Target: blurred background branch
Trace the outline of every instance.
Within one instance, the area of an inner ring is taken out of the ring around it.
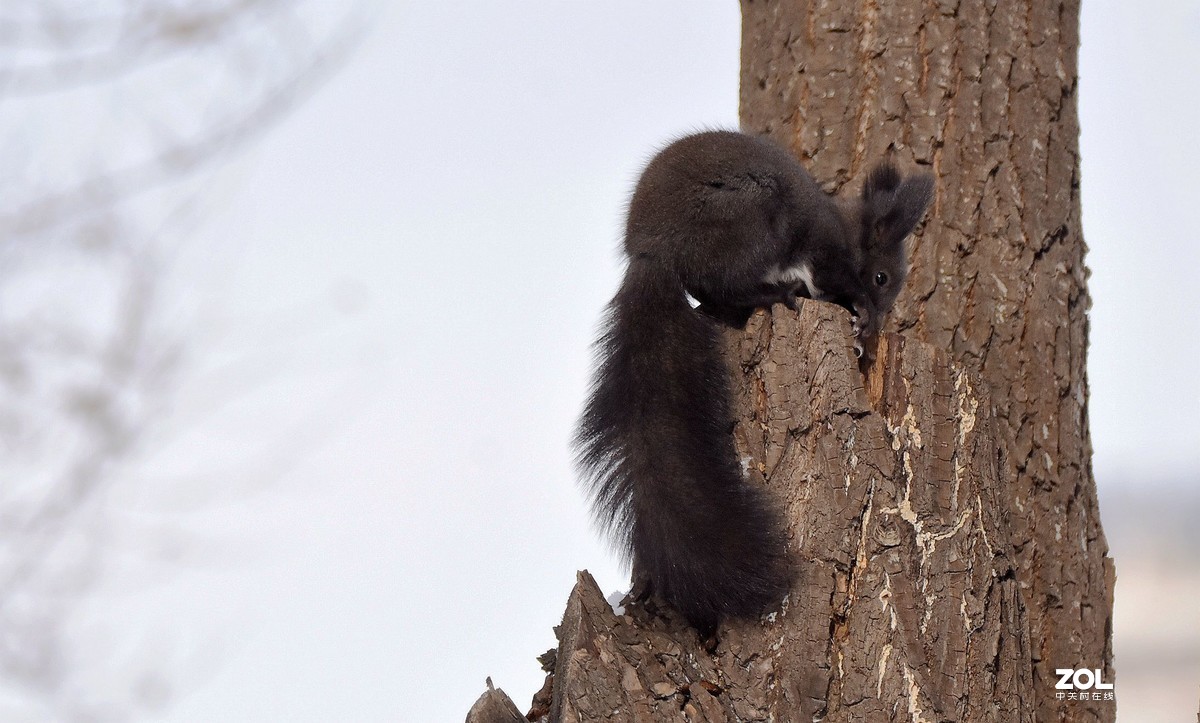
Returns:
[[[203,220],[195,199],[213,183],[213,171],[283,118],[340,66],[365,29],[366,5],[274,0],[226,0],[222,2],[13,0],[0,13],[0,301],[0,677],[7,682],[6,697],[33,699],[56,719],[104,720],[131,718],[140,706],[160,705],[169,697],[170,673],[152,659],[114,687],[90,687],[83,673],[108,661],[82,658],[71,643],[78,607],[100,580],[114,547],[113,520],[105,500],[146,450],[148,434],[169,410],[188,350],[187,292],[173,283],[172,266],[189,229]]]

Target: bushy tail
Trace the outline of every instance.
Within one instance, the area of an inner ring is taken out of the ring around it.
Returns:
[[[610,308],[598,346],[599,365],[576,439],[579,466],[591,481],[594,511],[639,573],[647,576],[654,590],[699,629],[711,629],[722,616],[755,616],[782,599],[790,582],[781,520],[762,490],[745,482],[733,442],[728,372],[721,348],[721,325],[690,307],[678,279],[649,259],[634,259]]]

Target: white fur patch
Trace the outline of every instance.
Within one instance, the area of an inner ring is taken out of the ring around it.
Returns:
[[[701,302],[689,293],[685,291],[685,300],[693,310],[697,308],[701,305]]]
[[[769,271],[764,278],[764,282],[771,285],[791,286],[798,282],[803,283],[810,297],[817,299],[820,295],[820,291],[813,282],[812,266],[806,262],[786,267],[776,266]]]

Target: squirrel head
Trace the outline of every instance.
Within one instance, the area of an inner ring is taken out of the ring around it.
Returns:
[[[934,180],[932,174],[920,173],[904,177],[889,160],[874,167],[868,175],[859,197],[843,200],[840,206],[848,227],[854,235],[859,258],[859,272],[862,288],[866,289],[872,308],[866,311],[869,318],[864,320],[862,338],[869,338],[877,332],[884,316],[892,307],[907,277],[909,266],[909,248],[906,240],[924,215],[934,196]]]

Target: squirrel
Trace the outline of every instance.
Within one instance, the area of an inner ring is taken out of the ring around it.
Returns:
[[[609,306],[596,347],[598,366],[575,438],[577,467],[590,485],[594,515],[632,566],[643,597],[656,593],[703,633],[713,633],[720,618],[757,616],[782,600],[794,578],[787,562],[783,520],[762,489],[746,481],[734,447],[729,374],[722,350],[722,327],[744,327],[753,311],[780,303],[793,310],[799,297],[835,303],[851,310],[856,354],[860,355],[894,303],[909,271],[904,241],[922,217],[933,196],[933,177],[925,173],[903,177],[889,161],[877,165],[868,175],[859,198],[837,199],[825,193],[792,154],[768,139],[734,131],[705,131],[678,139],[657,153],[642,172],[629,204],[624,244],[627,266],[621,286]]]

